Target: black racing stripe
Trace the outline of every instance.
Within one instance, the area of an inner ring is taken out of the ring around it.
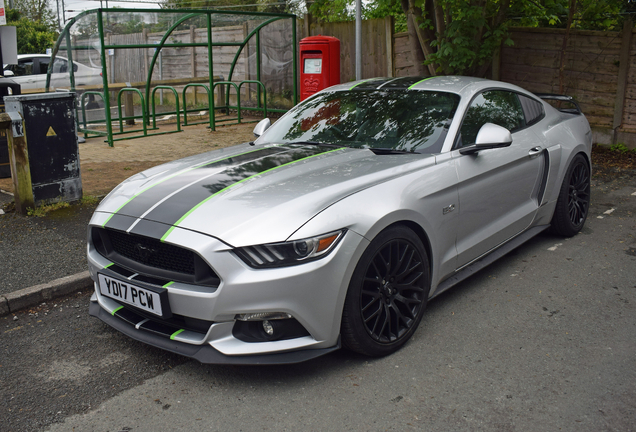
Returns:
[[[414,84],[421,81],[425,79],[425,77],[401,77],[387,83],[386,85],[382,86],[382,89],[393,90],[405,90]]]
[[[351,90],[372,90],[376,89],[380,86],[394,79],[395,78],[378,78],[376,79],[371,79],[354,86]]]
[[[229,186],[237,183],[250,177],[271,169],[294,161],[313,156],[333,150],[333,148],[317,147],[302,147],[288,148],[288,152],[273,155],[237,166],[229,168],[190,187],[171,197],[149,213],[145,219],[166,224],[166,231],[183,216],[197,205],[206,199]],[[137,234],[138,223],[131,232]]]
[[[145,219],[141,219],[132,229],[129,233],[152,238],[160,240],[170,227],[163,224],[151,221]]]
[[[217,169],[223,167],[238,165],[270,155],[286,151],[286,149],[275,147],[270,147],[259,150],[209,162],[193,169],[182,173],[159,183],[143,191],[134,197],[115,213],[135,217],[139,217],[149,210],[151,207],[168,195],[193,182],[200,178],[205,177],[211,169]],[[105,226],[109,228],[116,228],[108,221]]]
[[[110,218],[105,226],[108,228],[116,230],[125,231],[135,222],[137,218],[125,215],[115,214]]]

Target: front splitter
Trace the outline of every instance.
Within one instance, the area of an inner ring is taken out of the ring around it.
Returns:
[[[139,330],[118,318],[113,316],[99,306],[98,302],[91,302],[89,308],[89,314],[101,320],[112,327],[133,339],[161,349],[194,359],[204,364],[260,365],[292,364],[304,362],[325,355],[341,348],[340,338],[337,345],[333,347],[320,349],[312,349],[262,355],[252,355],[230,356],[221,353],[209,345],[193,345],[168,339],[155,334]]]

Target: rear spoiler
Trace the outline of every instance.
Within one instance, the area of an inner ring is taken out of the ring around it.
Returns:
[[[560,102],[554,107],[561,112],[573,114],[583,114],[579,105],[571,96],[554,94],[540,93],[535,93],[536,96],[544,100],[552,100]],[[571,105],[563,109],[561,106],[561,102],[563,102]]]

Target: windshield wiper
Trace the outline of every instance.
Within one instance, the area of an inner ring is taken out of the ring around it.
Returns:
[[[377,155],[399,154],[419,154],[418,152],[405,150],[401,150],[390,148],[375,148],[369,147],[367,149],[373,152]]]

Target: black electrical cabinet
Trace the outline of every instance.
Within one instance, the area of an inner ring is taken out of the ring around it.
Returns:
[[[76,133],[75,112],[74,108],[75,98],[75,92],[61,92],[57,93],[45,93],[5,97],[5,106],[6,112],[17,112],[21,114],[24,121],[24,133],[27,143],[30,171],[34,200],[36,205],[43,203],[57,201],[73,201],[82,198],[82,190],[78,142]]]

